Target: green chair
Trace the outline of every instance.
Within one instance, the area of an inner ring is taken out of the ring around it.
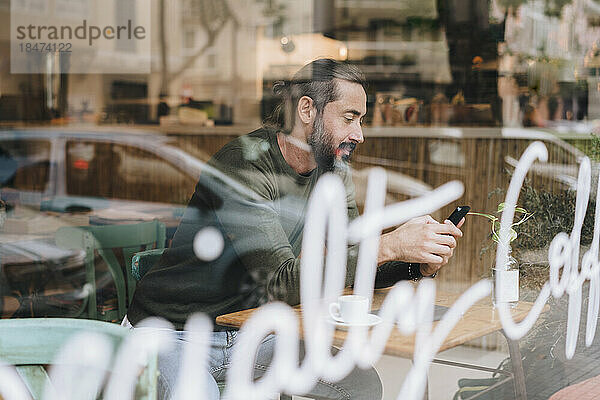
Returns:
[[[62,347],[75,333],[90,332],[102,334],[111,341],[115,350],[130,333],[129,329],[108,322],[80,319],[58,318],[27,318],[25,319],[6,319],[0,320],[0,360],[6,363],[14,365],[34,400],[41,399],[47,382],[49,382],[49,377],[44,366],[51,364]],[[149,357],[149,362],[138,380],[136,389],[137,399],[153,400],[157,398],[157,368],[156,357]]]
[[[131,303],[137,280],[133,277],[130,261],[134,253],[154,247],[164,249],[166,225],[154,219],[154,221],[132,224],[97,226],[63,227],[56,232],[55,239],[57,246],[72,249],[81,249],[85,251],[85,263],[86,282],[88,286],[86,297],[81,308],[71,316],[82,316],[87,310],[87,317],[91,319],[101,319],[107,321],[120,321],[126,313],[127,305]],[[95,249],[105,262],[113,279],[117,293],[117,310],[104,310],[99,316],[96,301],[96,282]],[[124,264],[123,267],[113,249],[122,249]]]
[[[164,247],[159,249],[153,249],[140,252],[134,254],[132,258],[132,275],[136,281],[140,281],[144,275],[148,272],[153,265],[156,264],[164,252],[165,251]]]

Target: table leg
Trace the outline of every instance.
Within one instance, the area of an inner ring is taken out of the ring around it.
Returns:
[[[515,398],[517,400],[526,400],[527,398],[524,370],[522,360],[522,356],[519,347],[518,341],[513,340],[507,337],[503,329],[501,332],[505,337],[507,341],[509,350],[509,354],[511,359],[512,368],[514,380]]]

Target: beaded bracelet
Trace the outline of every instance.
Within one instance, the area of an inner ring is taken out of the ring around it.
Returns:
[[[408,278],[409,280],[418,281],[422,278],[424,277],[421,272],[419,263],[408,263]],[[437,273],[437,271],[432,274],[433,275],[428,276],[424,276],[432,279],[436,277]]]
[[[408,279],[411,280],[415,281],[419,281],[423,276],[420,270],[420,264],[416,263],[408,263]]]

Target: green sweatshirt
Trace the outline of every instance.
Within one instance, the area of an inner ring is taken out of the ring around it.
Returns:
[[[309,197],[322,171],[318,168],[307,175],[299,175],[285,162],[274,133],[263,128],[236,139],[224,146],[209,162],[202,174],[174,237],[171,247],[165,251],[159,262],[140,280],[128,313],[128,318],[133,325],[150,316],[160,316],[174,323],[177,329],[181,329],[192,312],[204,312],[212,318],[222,314],[259,306],[267,301],[280,300],[294,306],[300,302],[300,254],[305,215]],[[209,261],[201,260],[195,255],[192,247],[196,233],[207,226],[218,228],[224,239],[224,250],[217,259]],[[350,169],[346,166],[335,170],[343,180],[346,190],[346,205],[350,221],[358,216]],[[348,250],[346,285],[352,285],[356,268],[357,246],[350,246]],[[406,268],[392,268],[403,275]]]

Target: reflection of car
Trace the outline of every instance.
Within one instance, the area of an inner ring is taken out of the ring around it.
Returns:
[[[359,146],[356,158],[360,166],[379,165],[416,177],[430,185],[435,186],[452,179],[458,179],[467,184],[482,184],[488,191],[494,189],[490,184],[500,186],[501,177],[506,167],[514,167],[527,146],[534,141],[540,141],[545,144],[548,150],[549,158],[547,163],[536,163],[531,170],[532,175],[563,188],[574,188],[573,183],[577,177],[578,164],[584,155],[581,151],[550,133],[533,129],[509,128],[398,127],[379,127],[364,129],[368,141],[378,140],[377,157],[372,154],[364,154]]]
[[[0,308],[5,316],[43,316],[60,315],[82,299],[81,290],[85,281],[81,252],[55,247],[53,234],[60,226],[115,223],[148,220],[157,218],[167,223],[167,236],[172,236],[205,163],[170,144],[166,136],[133,131],[117,132],[96,130],[92,132],[58,129],[31,129],[27,130],[0,130],[0,196],[8,204],[9,212],[0,236],[0,259],[2,266],[0,281]],[[111,293],[112,281],[105,271],[97,271],[98,297]]]
[[[154,217],[177,219],[186,203],[203,166],[201,161],[169,143],[169,139],[162,135],[132,132],[53,130],[24,130],[0,131],[0,178],[2,187],[1,196],[11,206],[28,206],[43,211],[66,212],[93,212],[92,218],[103,219],[150,219]],[[10,233],[12,220],[8,219],[6,228]],[[32,233],[21,230],[14,233]]]

